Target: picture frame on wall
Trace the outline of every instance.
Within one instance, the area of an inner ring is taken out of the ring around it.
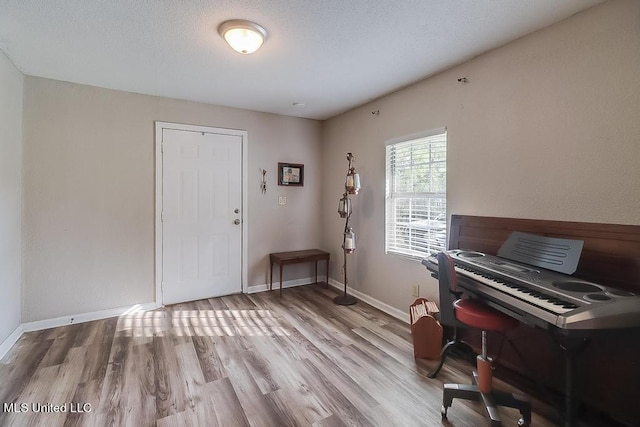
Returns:
[[[304,186],[304,164],[288,163],[278,162],[278,185],[285,186]]]

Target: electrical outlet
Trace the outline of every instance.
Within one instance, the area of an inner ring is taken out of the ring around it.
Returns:
[[[415,297],[419,297],[419,284],[417,284],[412,286],[412,296]]]
[[[278,201],[280,206],[281,205],[286,205],[287,203],[287,197],[285,196],[279,196]]]

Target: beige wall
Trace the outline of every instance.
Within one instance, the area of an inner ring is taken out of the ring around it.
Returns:
[[[21,261],[22,243],[21,232],[22,194],[22,151],[21,147],[22,131],[22,114],[24,77],[5,55],[4,52],[0,51],[0,296],[0,344],[21,324]]]
[[[335,211],[342,189],[346,164],[344,154],[353,150],[364,185],[360,195],[355,197],[353,223],[359,238],[357,254],[350,257],[350,285],[362,292],[402,310],[412,301],[411,285],[420,283],[422,295],[437,298],[436,284],[420,263],[384,253],[385,140],[445,126],[448,130],[448,213],[626,224],[640,224],[640,81],[640,2],[629,0],[613,0],[574,16],[569,19],[480,56],[471,61],[330,120],[325,123],[323,161],[326,179],[323,195],[326,207],[323,211],[324,245],[339,257],[343,223]],[[339,265],[334,265],[330,276],[343,281]],[[469,83],[458,83],[457,78],[465,76]]]
[[[320,208],[321,175],[317,159],[320,155],[320,123],[316,121],[102,89],[27,76],[25,84],[24,113],[24,322],[46,319],[155,301],[154,264],[154,120],[246,130],[249,136],[248,286],[261,285],[266,282],[268,269],[267,256],[269,252],[320,246],[321,237],[317,214]],[[301,188],[276,187],[276,165],[278,161],[305,163],[305,186]],[[287,280],[311,275],[310,266],[288,270]],[[268,194],[263,196],[260,191],[260,167],[268,170]],[[278,206],[278,195],[287,195],[287,206]]]

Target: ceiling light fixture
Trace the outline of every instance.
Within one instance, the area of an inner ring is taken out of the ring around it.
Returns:
[[[251,21],[237,19],[223,22],[218,28],[219,33],[233,49],[242,54],[250,54],[256,51],[260,48],[267,36],[267,33],[265,28]]]

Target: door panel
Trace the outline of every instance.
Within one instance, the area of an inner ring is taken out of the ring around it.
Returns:
[[[241,278],[242,226],[233,222],[241,219],[242,183],[242,136],[163,129],[162,226],[162,281],[163,303],[168,304],[241,292]]]

